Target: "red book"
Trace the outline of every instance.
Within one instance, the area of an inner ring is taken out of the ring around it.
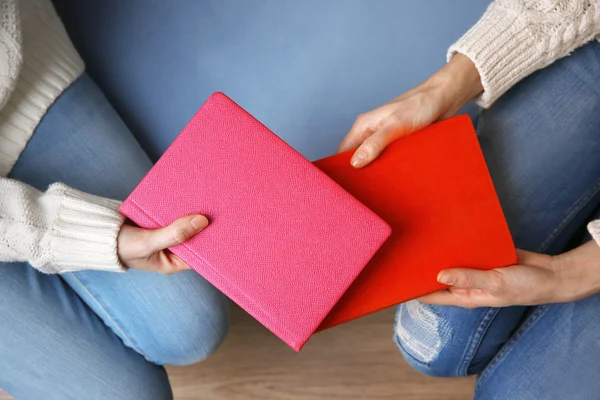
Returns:
[[[152,169],[121,206],[121,211],[140,226],[153,229],[165,226],[182,216],[193,214],[204,214],[210,219],[210,225],[195,237],[171,250],[195,270],[293,348],[299,350],[389,235],[391,230],[386,223],[224,94],[216,93],[210,97]]]
[[[455,267],[490,269],[517,264],[517,254],[473,127],[468,116],[459,116],[433,125],[397,141],[387,148],[377,160],[363,169],[355,169],[350,165],[351,151],[319,160],[313,163],[392,226],[392,234],[323,322],[318,330],[325,329],[429,293],[444,287],[436,281],[437,273],[444,269]]]

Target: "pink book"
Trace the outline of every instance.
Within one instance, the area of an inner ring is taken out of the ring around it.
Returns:
[[[215,93],[210,97],[139,185],[121,206],[121,212],[142,227],[155,229],[167,225],[181,216],[198,213],[208,216],[211,225],[187,242],[170,250],[294,349],[298,352],[348,287],[391,233],[391,227],[263,125],[222,93]]]

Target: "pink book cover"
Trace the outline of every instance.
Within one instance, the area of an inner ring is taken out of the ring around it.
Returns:
[[[205,103],[147,175],[121,206],[121,212],[141,227],[153,229],[165,226],[182,216],[193,214],[205,214],[211,223],[207,228],[187,242],[169,249],[295,350],[299,351],[324,318],[391,233],[391,227],[253,117],[222,93],[215,93]]]

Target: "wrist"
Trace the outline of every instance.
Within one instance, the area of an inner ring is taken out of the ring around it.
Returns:
[[[457,53],[449,62],[426,81],[430,85],[437,88],[447,103],[448,107],[456,112],[471,100],[480,94],[483,90],[479,73],[474,63],[467,57],[462,54]]]
[[[571,251],[552,257],[552,269],[559,283],[557,294],[564,301],[575,301],[600,292],[600,248],[594,241],[591,241]]]

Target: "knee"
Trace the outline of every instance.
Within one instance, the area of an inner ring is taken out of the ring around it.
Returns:
[[[411,367],[421,373],[435,377],[454,377],[467,375],[462,371],[463,353],[451,347],[452,331],[449,323],[442,314],[440,307],[428,305],[415,300],[406,303],[399,306],[396,316],[394,339],[402,355]]]
[[[150,361],[159,365],[175,365],[179,366],[195,364],[206,359],[217,350],[222,343],[228,331],[229,319],[229,300],[219,293],[217,297],[210,300],[205,300],[196,306],[188,307],[185,311],[180,310],[167,318],[165,330],[151,341],[150,345],[140,349],[142,354]]]

